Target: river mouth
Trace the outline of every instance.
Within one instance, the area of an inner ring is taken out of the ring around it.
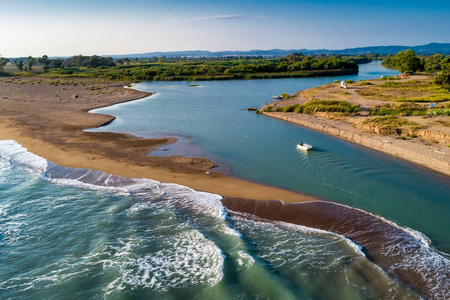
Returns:
[[[292,94],[300,90],[343,79],[360,80],[394,74],[396,71],[384,69],[378,61],[360,66],[360,73],[352,77],[225,81],[199,82],[196,88],[189,87],[193,82],[143,82],[136,85],[138,89],[157,93],[145,99],[100,109],[94,111],[118,116],[114,123],[96,130],[129,133],[142,137],[152,137],[156,133],[181,137],[178,145],[161,148],[169,151],[156,151],[150,155],[168,155],[181,154],[205,157],[221,167],[226,168],[225,173],[254,182],[275,186],[362,209],[422,232],[430,238],[435,248],[446,253],[450,253],[450,225],[447,221],[450,205],[444,200],[449,198],[448,177],[385,154],[309,129],[249,112],[246,108],[263,105],[275,95],[285,92]],[[295,146],[301,141],[313,145],[316,150],[306,155],[297,151]]]
[[[1,153],[0,166],[4,199],[0,204],[0,226],[2,233],[0,253],[11,264],[0,276],[2,293],[13,298],[26,298],[29,293],[45,298],[49,295],[103,295],[107,297],[131,296],[136,297],[180,298],[217,293],[233,297],[262,295],[321,298],[325,295],[329,299],[352,299],[404,297],[410,299],[419,299],[419,295],[394,279],[389,268],[384,271],[372,262],[378,253],[368,243],[366,248],[355,243],[342,235],[319,229],[297,225],[285,216],[292,215],[307,220],[326,226],[335,223],[334,230],[355,228],[353,222],[364,223],[359,216],[368,216],[364,212],[331,203],[309,202],[298,210],[287,204],[287,212],[275,212],[281,202],[223,199],[218,195],[200,192],[182,186],[145,179],[121,177],[94,170],[62,167],[31,154],[12,141],[0,142]],[[385,221],[371,222],[361,233],[373,234]],[[263,211],[270,211],[272,217],[277,215],[290,223],[268,221],[257,217],[267,218]],[[253,216],[240,214],[241,208],[249,205],[255,208]],[[86,280],[90,281],[89,290],[76,288],[87,284]],[[35,263],[36,254],[43,257],[40,264]],[[327,218],[320,220],[317,216],[317,211]],[[432,290],[445,291],[445,287],[440,286]],[[354,217],[343,212],[358,213]],[[353,231],[356,241],[360,233]],[[419,255],[423,259],[430,261],[426,255]]]

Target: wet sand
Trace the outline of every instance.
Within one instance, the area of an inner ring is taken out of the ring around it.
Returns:
[[[234,212],[248,213],[272,221],[281,221],[328,231],[342,235],[358,244],[367,258],[384,269],[388,275],[406,284],[431,299],[441,299],[450,294],[450,267],[420,240],[394,225],[368,213],[342,205],[323,201],[315,201],[300,203],[286,203],[276,200],[267,200],[263,201],[246,199],[224,198],[222,202],[232,216]],[[370,274],[366,274],[364,270],[360,270],[362,276],[367,278],[369,282],[377,279],[369,279]]]

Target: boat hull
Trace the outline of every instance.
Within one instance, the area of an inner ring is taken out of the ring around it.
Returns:
[[[310,151],[312,150],[312,146],[308,144],[302,144],[304,145],[298,144],[297,144],[296,148],[303,151]]]

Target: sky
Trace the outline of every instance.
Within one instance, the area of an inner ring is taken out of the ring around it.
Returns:
[[[6,57],[40,56],[44,55],[53,56],[134,54],[159,51],[206,50],[212,51],[267,49],[339,49],[370,46],[391,45],[415,46],[432,42],[445,43],[450,42],[450,1],[387,0],[367,1],[349,0],[345,1],[317,0],[229,0],[225,1],[205,0],[126,0],[0,0],[0,55]]]

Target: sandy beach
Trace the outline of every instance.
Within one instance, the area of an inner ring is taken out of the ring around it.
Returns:
[[[122,87],[129,85],[129,82],[105,82],[89,79],[52,79],[32,78],[18,79],[4,78],[0,83],[0,139],[13,139],[33,153],[63,166],[78,168],[90,168],[121,176],[149,178],[157,181],[175,183],[187,186],[196,190],[219,194],[224,196],[257,199],[278,199],[288,202],[316,200],[316,198],[227,176],[212,169],[216,164],[202,158],[187,158],[178,156],[166,157],[146,156],[156,147],[176,141],[172,138],[152,139],[143,139],[124,134],[84,132],[84,129],[97,127],[112,121],[114,117],[87,112],[93,109],[146,97],[152,94]]]

